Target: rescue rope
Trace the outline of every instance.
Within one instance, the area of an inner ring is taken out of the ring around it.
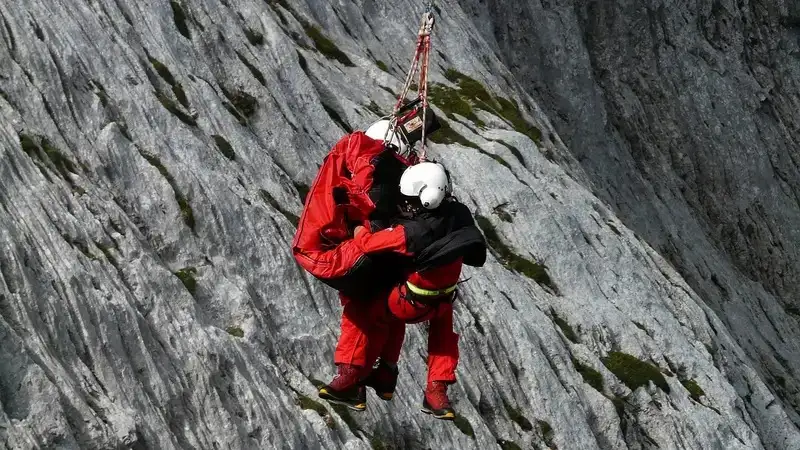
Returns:
[[[425,161],[426,145],[427,112],[428,104],[427,95],[428,91],[427,78],[431,45],[431,36],[435,22],[435,18],[433,14],[433,0],[429,0],[421,19],[414,55],[402,89],[393,110],[391,122],[389,129],[395,131],[398,119],[398,113],[403,106],[415,75],[419,71],[418,86],[417,84],[418,98],[422,104],[422,127],[421,148],[418,154],[420,161]]]

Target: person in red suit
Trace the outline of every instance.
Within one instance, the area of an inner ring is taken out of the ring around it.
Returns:
[[[380,264],[376,264],[368,255],[391,252],[407,256],[414,250],[409,248],[404,227],[399,227],[359,237],[354,236],[353,229],[387,213],[392,207],[393,199],[385,194],[384,184],[398,178],[404,169],[416,161],[415,153],[406,151],[408,146],[396,134],[384,142],[384,137],[389,127],[389,120],[384,120],[373,125],[365,132],[357,131],[343,137],[326,156],[309,191],[292,245],[293,254],[298,264],[317,278],[349,297],[370,297],[378,291],[364,282],[371,279],[381,280]]]
[[[405,170],[398,185],[402,198],[402,213],[395,221],[395,227],[413,227],[425,229],[424,247],[403,261],[396,261],[404,268],[405,278],[392,286],[391,290],[370,302],[362,302],[342,324],[342,330],[335,357],[339,372],[332,382],[319,389],[320,397],[360,411],[366,408],[365,386],[371,386],[382,400],[392,400],[398,373],[397,366],[407,323],[429,322],[428,357],[428,381],[423,396],[422,411],[441,419],[452,419],[456,417],[447,395],[447,386],[457,381],[455,374],[458,361],[458,336],[453,329],[453,304],[456,288],[463,264],[482,266],[486,257],[486,244],[467,207],[449,196],[449,180],[443,166],[433,163],[421,163]],[[355,231],[356,238],[371,235],[370,231],[360,227]],[[379,357],[381,361],[373,371],[373,365]]]

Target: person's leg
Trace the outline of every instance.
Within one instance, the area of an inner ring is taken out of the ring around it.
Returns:
[[[376,349],[380,354],[380,361],[377,367],[371,371],[369,375],[365,380],[365,385],[373,388],[377,396],[382,399],[387,401],[392,400],[396,386],[398,376],[399,372],[397,366],[405,333],[405,324],[392,316],[387,311],[386,316],[386,321],[381,324],[383,328],[381,348]]]
[[[395,319],[390,322],[387,327],[386,330],[387,339],[380,353],[380,359],[392,366],[396,366],[399,360],[405,335],[405,323]]]
[[[372,371],[372,368],[380,356],[383,362],[383,355],[388,344],[396,340],[397,326],[402,324],[391,316],[386,309],[386,295],[376,301],[372,308],[370,316],[372,320],[366,351],[365,367],[366,375]],[[397,363],[395,359],[392,363]],[[402,332],[405,329],[401,328]]]
[[[424,395],[422,411],[440,419],[451,420],[455,418],[455,413],[451,406],[447,393],[447,386],[456,381],[455,373],[458,362],[458,336],[453,330],[453,314],[452,303],[443,303],[439,308],[436,315],[430,322],[428,344],[428,380]]]
[[[342,302],[344,306],[341,322],[341,331],[334,355],[334,361],[336,365],[340,365],[345,364],[360,367],[366,366],[367,352],[367,341],[368,333],[374,323],[371,316],[372,312],[369,307],[369,303],[351,300],[341,295]]]
[[[430,327],[428,341],[428,382],[438,381],[450,384],[455,383],[456,379],[455,374],[459,357],[458,344],[459,336],[453,331],[453,309],[451,303],[444,303],[439,306],[436,316],[430,320]]]
[[[352,300],[342,296],[342,302],[344,306],[341,325],[341,334],[335,351],[334,360],[337,366],[337,374],[331,382],[319,389],[319,396],[324,399],[346,405],[352,409],[360,411],[366,409],[366,397],[363,380],[369,372],[385,338],[382,328],[378,325],[377,316],[381,302],[377,301],[366,302]]]

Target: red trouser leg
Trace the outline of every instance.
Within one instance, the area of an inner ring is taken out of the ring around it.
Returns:
[[[392,365],[396,365],[399,360],[405,335],[405,323],[387,314],[389,321],[386,331],[386,340],[381,351],[380,356],[382,360]]]
[[[430,320],[430,325],[428,343],[428,382],[439,381],[455,384],[456,378],[455,374],[459,356],[458,347],[458,335],[453,330],[453,309],[451,303],[444,303],[439,306],[436,316]]]
[[[335,351],[334,360],[336,364],[348,364],[364,368],[371,367],[370,358],[374,361],[386,339],[386,333],[379,319],[385,309],[384,298],[371,301],[357,301],[341,298],[344,306],[341,324],[341,334]]]

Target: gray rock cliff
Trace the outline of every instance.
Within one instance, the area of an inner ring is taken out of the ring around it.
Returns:
[[[6,448],[481,448],[638,449],[643,448],[800,449],[800,283],[800,175],[798,163],[800,132],[800,8],[784,1],[535,1],[525,2],[437,1],[431,100],[448,125],[429,150],[453,172],[456,195],[472,209],[493,250],[485,268],[467,270],[455,316],[460,339],[459,383],[449,390],[462,420],[443,424],[418,412],[425,375],[425,327],[409,326],[396,399],[386,404],[370,394],[366,413],[356,414],[316,401],[315,381],[330,379],[341,310],[337,295],[296,266],[289,247],[307,188],[329,147],[350,129],[363,129],[391,106],[410,59],[422,2],[258,0],[122,1],[114,0],[0,1],[0,444]]]

